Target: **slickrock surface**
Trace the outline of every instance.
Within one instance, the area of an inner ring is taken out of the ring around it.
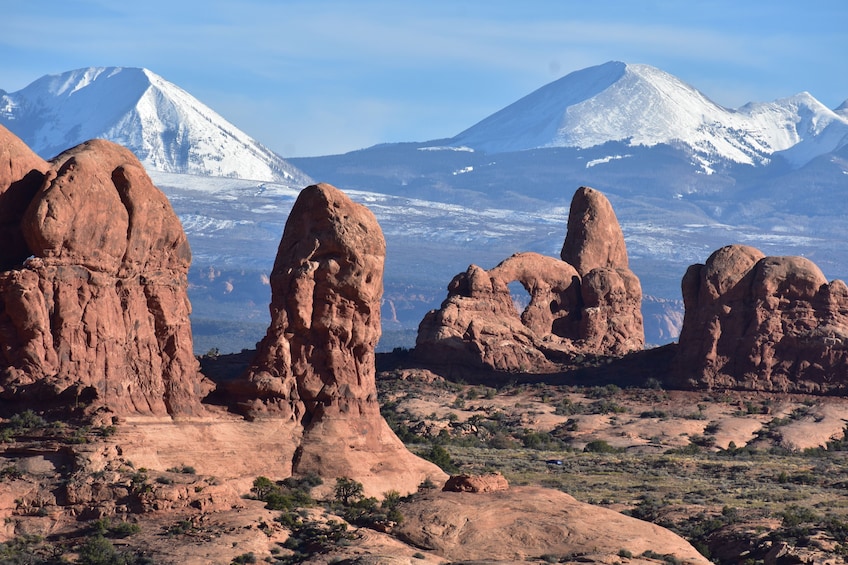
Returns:
[[[417,547],[431,551],[452,561],[474,561],[501,562],[511,560],[539,559],[541,555],[580,555],[580,562],[595,563],[619,562],[618,551],[625,550],[636,556],[648,551],[676,557],[681,563],[704,564],[710,563],[681,537],[657,525],[637,520],[614,511],[579,502],[569,495],[559,491],[534,487],[513,487],[507,490],[489,493],[433,492],[400,507],[405,520],[398,526],[398,536]]]
[[[609,201],[598,191],[582,186],[573,197],[561,261],[535,253],[518,253],[487,272],[475,264],[453,278],[448,287],[448,295],[440,309],[429,312],[421,322],[415,350],[419,358],[435,365],[455,365],[514,372],[548,372],[556,370],[557,363],[579,354],[618,356],[644,348],[644,334],[641,312],[641,288],[638,278],[629,270],[624,238]],[[510,294],[509,283],[519,282],[530,294],[530,302],[521,314],[517,311]]]
[[[201,374],[193,353],[186,274],[192,257],[184,232],[166,197],[153,185],[140,163],[127,149],[98,139],[80,145],[52,159],[37,190],[32,191],[32,181],[43,169],[42,163],[25,152],[19,140],[4,129],[0,134],[0,152],[21,160],[2,169],[0,215],[7,230],[19,230],[25,248],[2,249],[4,270],[0,274],[0,394],[7,399],[38,398],[40,403],[51,400],[102,408],[115,415],[187,416],[204,412],[199,402],[213,386]],[[21,211],[25,200],[29,198],[18,226],[7,220]]]
[[[680,386],[703,388],[730,388],[759,391],[843,393],[848,389],[848,288],[842,280],[828,281],[816,265],[803,257],[767,257],[754,247],[731,245],[715,251],[704,265],[691,265],[682,281],[685,315],[676,361],[676,381]]]
[[[442,483],[447,476],[437,467],[410,454],[380,415],[375,382],[375,348],[381,332],[380,318],[385,252],[385,239],[373,213],[329,184],[307,186],[300,194],[287,221],[271,276],[271,324],[250,368],[232,388],[243,400],[243,407],[251,417],[288,417],[304,426],[303,437],[295,456],[293,471],[297,473],[317,472],[324,477],[351,477],[363,483],[368,489],[379,494],[391,489],[413,491],[428,476]]]

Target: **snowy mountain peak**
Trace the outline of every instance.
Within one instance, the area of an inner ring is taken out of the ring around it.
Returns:
[[[835,149],[837,130],[848,134],[848,120],[822,105],[807,92],[768,104],[749,104],[737,110],[727,109],[715,103],[701,92],[672,75],[649,65],[610,62],[572,73],[537,90],[459,134],[451,140],[451,145],[461,145],[492,153],[551,147],[570,147],[587,148],[613,141],[634,145],[681,144],[689,148],[695,161],[707,172],[711,171],[710,165],[720,160],[756,165],[768,162],[774,153],[788,150],[819,135],[830,127],[831,132],[826,142],[817,144],[817,150],[825,151]],[[791,163],[798,165],[810,155],[804,151],[786,154]]]
[[[91,138],[106,138],[131,149],[148,168],[158,171],[281,182],[304,187],[311,179],[270,150],[253,139],[182,89],[147,69],[115,67],[91,67],[42,77],[18,92],[0,94],[0,121],[44,158],[50,158],[64,150]]]

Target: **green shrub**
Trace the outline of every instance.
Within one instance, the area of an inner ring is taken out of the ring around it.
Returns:
[[[568,397],[564,397],[555,407],[554,413],[557,415],[570,416],[584,413],[586,411],[586,407],[581,403],[573,403]]]
[[[23,477],[23,473],[14,465],[9,465],[0,470],[0,481],[7,479],[14,480],[19,479]]]
[[[541,432],[529,430],[525,430],[520,438],[522,443],[525,448],[539,450],[555,450],[564,448],[564,443],[560,440],[554,437],[548,432]]]
[[[786,507],[779,515],[782,519],[782,526],[788,528],[795,527],[807,523],[813,523],[819,520],[819,516],[811,510],[811,509],[793,504]]]
[[[334,491],[335,500],[339,502],[344,506],[348,506],[363,499],[364,497],[364,487],[361,483],[347,477],[341,477],[336,479],[336,485]]]
[[[656,522],[659,518],[661,509],[663,505],[661,501],[655,497],[650,495],[642,495],[638,504],[628,512],[629,515],[638,519],[650,522]]]
[[[622,450],[611,445],[605,440],[593,440],[586,444],[584,448],[584,452],[597,453],[617,453]]]
[[[186,465],[180,465],[182,466],[168,468],[167,471],[172,473],[191,474],[196,474],[196,471],[194,467]]]
[[[25,430],[46,428],[48,424],[46,420],[32,410],[29,409],[21,413],[13,415],[9,420],[8,424],[12,429],[21,431]]]
[[[448,473],[453,473],[457,472],[458,468],[452,460],[448,451],[442,446],[437,444],[433,444],[428,452],[423,454],[424,458],[434,463]]]
[[[312,521],[296,523],[288,539],[284,542],[283,546],[296,552],[281,562],[285,563],[302,563],[307,555],[328,552],[342,542],[353,539],[353,535],[347,531],[347,524],[333,520],[329,520],[324,524]]]
[[[128,552],[121,552],[117,551],[110,541],[101,535],[97,535],[89,538],[78,550],[78,559],[77,563],[81,565],[147,565],[152,563],[150,560],[142,556]]]
[[[315,473],[312,472],[302,477],[289,477],[283,480],[282,484],[288,488],[307,491],[315,487],[323,484],[323,479]]]
[[[128,522],[122,521],[113,524],[108,516],[95,521],[91,525],[91,531],[96,535],[104,537],[125,538],[140,532],[140,527],[136,524]]]
[[[588,407],[587,412],[591,414],[605,414],[612,413],[617,414],[626,413],[627,411],[626,407],[620,405],[613,400],[605,398],[594,402]]]
[[[307,490],[322,483],[320,477],[312,476],[302,479],[288,478],[280,484],[274,482],[263,476],[255,478],[251,491],[252,497],[266,503],[266,508],[272,510],[291,510],[304,507],[313,506],[315,502]]]

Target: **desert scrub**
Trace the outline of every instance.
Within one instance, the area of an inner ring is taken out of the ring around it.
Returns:
[[[561,399],[555,406],[554,414],[558,415],[567,416],[582,414],[586,412],[586,406],[581,403],[576,403],[566,396]]]
[[[173,473],[186,474],[196,474],[196,471],[194,467],[182,464],[184,465],[168,468],[167,472]]]
[[[21,413],[13,415],[8,422],[8,426],[17,431],[24,431],[45,428],[49,425],[45,419],[30,409],[29,409]]]
[[[614,397],[621,392],[621,388],[614,384],[609,384],[604,386],[597,386],[586,389],[585,394],[588,398],[599,399],[609,399]]]
[[[136,524],[124,521],[112,522],[108,516],[91,522],[90,530],[93,534],[105,537],[116,538],[125,538],[140,532],[140,527]]]
[[[447,473],[455,473],[459,470],[457,464],[454,462],[446,448],[438,444],[432,444],[428,452],[419,453],[420,456],[430,461],[438,466]]]
[[[276,563],[283,565],[302,563],[307,557],[328,552],[338,545],[346,545],[355,537],[348,529],[346,523],[334,520],[329,520],[322,522],[297,518],[290,522],[290,535],[283,545],[294,552],[291,556],[276,557]]]
[[[18,564],[35,565],[50,565],[65,562],[57,560],[57,556],[62,554],[62,547],[46,542],[42,536],[28,534],[16,537],[0,545],[0,563],[12,565]]]
[[[301,479],[289,478],[279,482],[274,482],[263,476],[257,477],[254,481],[251,490],[251,497],[266,503],[266,508],[270,510],[290,510],[312,506],[316,504],[310,493],[311,488],[322,483],[321,479],[315,475],[310,475]]]
[[[619,453],[623,451],[622,449],[614,447],[604,440],[598,440],[589,441],[584,448],[584,452],[607,454],[612,453]]]
[[[15,480],[23,478],[23,473],[14,465],[8,465],[0,470],[0,482],[7,480]]]
[[[346,521],[355,525],[373,528],[379,525],[383,531],[394,524],[402,522],[403,518],[398,507],[401,497],[398,491],[390,491],[385,494],[382,502],[378,502],[376,498],[363,496],[363,484],[346,477],[337,478],[335,493],[335,501]]]
[[[77,552],[79,557],[78,562],[87,565],[152,565],[153,562],[139,553],[135,553],[127,550],[123,551],[117,550],[111,542],[103,536],[96,535],[89,538],[78,548]]]

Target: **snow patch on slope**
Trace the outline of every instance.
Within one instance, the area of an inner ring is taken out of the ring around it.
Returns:
[[[610,162],[614,160],[618,160],[630,157],[633,155],[625,154],[627,155],[613,155],[591,160],[586,163],[586,169],[590,168],[600,164],[605,164]]]

